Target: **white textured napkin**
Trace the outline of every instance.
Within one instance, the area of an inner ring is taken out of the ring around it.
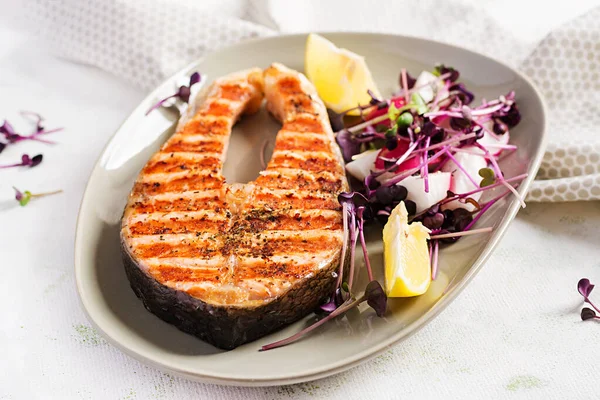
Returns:
[[[352,30],[400,33],[429,38],[463,46],[497,58],[519,68],[535,81],[548,103],[550,143],[540,171],[528,195],[528,201],[564,201],[600,199],[600,142],[597,138],[600,122],[600,8],[589,10],[597,1],[579,1],[545,7],[543,19],[536,19],[539,5],[511,0],[501,3],[471,0],[444,2],[435,0],[386,2],[371,0],[296,1],[192,0],[24,0],[26,22],[61,56],[107,70],[139,87],[150,89],[167,76],[191,61],[214,49],[249,38],[287,32],[322,30]]]

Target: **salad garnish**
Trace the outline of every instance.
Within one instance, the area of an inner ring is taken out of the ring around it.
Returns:
[[[509,143],[509,131],[520,122],[521,117],[512,91],[491,101],[483,100],[479,106],[473,106],[474,96],[460,80],[460,71],[448,66],[438,64],[432,72],[423,71],[415,80],[405,69],[401,70],[399,79],[400,89],[390,99],[381,99],[369,92],[371,101],[340,113],[327,110],[351,180],[353,191],[340,194],[338,199],[342,207],[344,233],[342,253],[334,289],[328,301],[319,308],[326,316],[291,337],[262,347],[261,351],[272,349],[292,343],[331,319],[366,301],[380,317],[384,315],[387,302],[386,290],[373,276],[364,235],[364,225],[377,220],[385,225],[389,216],[401,205],[408,215],[408,223],[419,223],[428,234],[426,239],[432,280],[438,276],[440,246],[455,242],[464,236],[491,233],[492,227],[473,229],[482,216],[496,203],[512,193],[525,208],[522,196],[515,188],[528,174],[506,178],[498,163],[499,158],[518,149]],[[361,244],[369,281],[362,296],[355,296],[355,249],[357,241]],[[485,202],[480,202],[483,192],[491,191],[503,186],[505,191]],[[359,111],[359,117],[349,117],[350,112]],[[343,270],[349,257],[346,277]],[[590,312],[584,310],[586,316],[592,319]],[[423,292],[409,292],[416,296]]]
[[[600,313],[600,309],[595,305],[592,302],[589,297],[595,285],[593,285],[587,278],[583,278],[579,280],[577,287],[579,292],[584,298],[584,302],[590,304],[593,309],[585,307],[581,310],[581,318],[583,321],[591,319],[600,319],[600,318],[596,313]]]
[[[147,111],[145,115],[147,115],[152,111],[161,107],[170,99],[176,99],[180,100],[185,103],[188,103],[190,98],[191,92],[191,87],[197,83],[201,81],[201,75],[197,72],[193,72],[190,77],[188,85],[183,85],[178,88],[177,92],[173,94],[162,99],[155,104]]]
[[[21,114],[24,118],[32,119],[36,126],[35,131],[29,135],[22,135],[16,132],[12,125],[6,119],[0,127],[0,153],[9,145],[28,140],[36,141],[48,144],[54,144],[54,142],[41,137],[44,135],[54,133],[62,130],[64,128],[58,128],[47,130],[44,127],[42,123],[43,119],[40,114],[28,111],[22,111]]]
[[[31,157],[27,154],[23,154],[21,158],[21,162],[12,164],[4,165],[0,165],[0,169],[3,169],[16,167],[25,166],[32,168],[38,165],[42,162],[43,158],[43,155],[41,154]]]
[[[58,190],[50,192],[40,193],[35,194],[28,191],[21,191],[13,186],[13,188],[15,191],[15,198],[18,203],[22,206],[26,206],[32,199],[44,197],[60,193],[62,193],[62,190]]]

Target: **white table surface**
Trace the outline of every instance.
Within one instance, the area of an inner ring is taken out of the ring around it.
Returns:
[[[28,142],[8,149],[0,155],[0,165],[19,158],[23,152],[45,154],[43,164],[32,170],[0,170],[0,302],[3,306],[0,327],[0,399],[304,399],[321,398],[432,399],[455,398],[518,399],[535,398],[556,399],[596,397],[595,380],[599,376],[600,323],[579,321],[581,300],[575,285],[582,276],[600,283],[600,203],[532,204],[522,210],[488,263],[461,295],[438,318],[414,336],[375,359],[345,373],[311,383],[271,388],[232,388],[196,383],[173,377],[139,363],[109,345],[90,328],[78,302],[73,273],[73,241],[78,208],[89,173],[107,140],[144,94],[113,77],[95,69],[54,58],[8,28],[0,27],[0,115],[21,126],[18,110],[34,110],[46,117],[48,127],[65,126],[65,131],[52,137],[61,143],[53,146]],[[12,200],[12,185],[33,191],[64,189],[63,194],[32,202],[23,209]],[[600,304],[600,290],[595,294]]]

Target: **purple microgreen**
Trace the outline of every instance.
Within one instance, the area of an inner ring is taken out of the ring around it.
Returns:
[[[36,124],[36,129],[34,133],[30,135],[22,135],[17,133],[9,122],[6,119],[1,127],[0,125],[0,135],[4,136],[4,142],[0,143],[0,153],[7,145],[27,140],[31,140],[53,145],[55,142],[45,139],[40,138],[40,136],[60,131],[63,129],[61,128],[56,128],[51,130],[47,130],[42,126],[41,122],[43,119],[39,114],[27,111],[20,113],[24,116],[33,116]]]
[[[485,227],[487,228],[483,228],[471,230],[467,230],[459,232],[454,232],[441,234],[431,235],[430,238],[432,240],[459,237],[473,235],[490,232],[494,229],[491,227]]]
[[[521,116],[516,104],[516,103],[513,102],[510,107],[508,111],[503,115],[498,117],[500,121],[506,124],[507,128],[512,128],[517,125],[520,121],[521,120]]]
[[[196,72],[194,72],[190,77],[189,84],[188,86],[190,87],[197,83],[199,83],[201,79],[201,77],[200,73]]]
[[[378,317],[383,317],[385,313],[387,306],[387,297],[384,290],[379,282],[376,280],[371,279],[366,288],[364,296],[366,297],[367,303],[370,307],[374,309]]]
[[[43,156],[42,154],[39,154],[33,157],[31,157],[27,154],[23,154],[21,158],[21,162],[13,164],[5,165],[0,166],[0,169],[10,168],[22,166],[26,166],[32,168],[38,165],[42,162]]]
[[[334,297],[327,302],[319,307],[322,311],[329,313],[333,312],[337,307],[336,300],[335,302],[335,297]]]
[[[267,351],[293,343],[302,338],[302,337],[335,317],[344,313],[350,309],[355,307],[365,300],[364,296],[357,300],[349,297],[341,306],[334,310],[326,316],[313,324],[305,328],[299,332],[287,338],[262,346],[258,351]]]
[[[584,298],[585,299],[587,299],[590,295],[595,286],[586,278],[582,278],[578,283],[577,287],[579,292]]]
[[[28,111],[21,111],[20,113],[23,117],[33,119],[35,124],[36,124],[36,132],[39,133],[45,130],[42,124],[43,118],[40,114],[34,112]]]
[[[422,222],[424,226],[430,229],[436,229],[440,228],[443,224],[445,219],[443,213],[437,212],[432,215],[427,215],[424,217]]]
[[[483,178],[480,183],[479,185],[475,184],[475,186],[477,186],[481,187],[481,188],[492,185],[497,182],[496,181],[496,176],[493,170],[489,168],[481,168],[478,172],[479,176]]]
[[[380,99],[375,96],[374,92],[370,89],[369,90],[368,88],[367,93],[371,98],[370,103],[370,105],[376,105],[378,106],[383,103],[386,103],[386,101]]]
[[[449,96],[456,96],[463,105],[469,105],[474,100],[474,96],[472,92],[468,91],[463,83],[456,83],[449,87]]]
[[[600,309],[593,304],[589,298],[589,296],[593,290],[594,286],[587,278],[582,278],[578,283],[577,287],[579,292],[582,296],[584,298],[584,302],[585,302],[591,305],[596,311],[600,313]]]
[[[345,114],[341,113],[337,113],[334,111],[328,108],[327,111],[331,126],[334,131],[341,131],[345,128],[344,119]]]
[[[591,319],[600,319],[600,317],[597,316],[595,311],[589,308],[585,307],[581,310],[581,314],[580,314],[582,321],[585,321]]]
[[[336,134],[336,140],[340,148],[345,162],[349,162],[352,160],[352,156],[359,153],[361,145],[352,137],[352,134],[349,130],[345,129]]]
[[[144,115],[147,115],[154,110],[162,107],[165,103],[171,99],[178,99],[185,103],[189,103],[191,92],[191,87],[195,84],[201,81],[201,76],[198,72],[194,72],[190,77],[188,86],[183,85],[178,88],[177,92],[160,100],[149,109]]]
[[[439,76],[449,74],[448,78],[445,79],[450,82],[455,82],[460,76],[460,72],[452,67],[445,66],[444,64],[439,64],[435,66],[433,73],[434,75]]]
[[[3,125],[0,126],[0,132],[8,138],[12,136],[18,136],[13,127],[9,122],[10,121],[5,120],[3,124]]]
[[[336,317],[345,313],[351,309],[356,307],[366,301],[376,312],[379,317],[384,315],[387,305],[387,298],[380,284],[376,281],[371,281],[367,286],[365,292],[360,298],[356,299],[352,297],[349,298],[337,308],[321,319],[297,333],[287,338],[262,346],[258,351],[265,351],[270,350],[288,345],[297,341],[315,329]]]
[[[378,187],[375,191],[375,197],[377,201],[383,205],[391,205],[398,202],[405,200],[408,194],[407,190],[404,186],[398,185],[394,185],[390,186],[382,186]]]
[[[15,198],[21,206],[25,206],[29,203],[31,199],[45,197],[63,192],[60,190],[49,192],[33,194],[29,191],[21,191],[13,186],[13,188],[15,191]]]

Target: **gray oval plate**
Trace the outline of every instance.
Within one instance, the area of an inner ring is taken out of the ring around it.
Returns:
[[[92,173],[82,201],[77,227],[75,250],[75,273],[80,299],[91,323],[114,345],[139,360],[162,369],[188,378],[212,383],[253,386],[287,384],[317,379],[343,371],[368,359],[412,334],[431,320],[451,302],[479,270],[498,243],[520,206],[513,197],[509,197],[484,216],[478,226],[494,226],[493,234],[467,237],[443,250],[440,256],[440,274],[426,295],[409,299],[390,299],[386,318],[377,318],[370,309],[361,308],[325,325],[306,338],[290,346],[266,352],[257,352],[261,345],[283,338],[299,330],[314,318],[308,317],[276,333],[231,351],[222,351],[180,331],[147,312],[131,290],[121,262],[118,225],[127,195],[139,170],[173,131],[178,113],[164,109],[144,116],[145,111],[158,99],[173,92],[176,85],[193,71],[200,71],[210,79],[253,66],[266,67],[276,60],[299,70],[303,69],[305,35],[292,35],[251,41],[220,50],[192,64],[164,82],[140,104],[117,132],[104,150]],[[392,35],[341,33],[324,35],[339,45],[365,56],[382,93],[388,94],[395,88],[400,68],[405,67],[414,75],[441,62],[461,70],[462,78],[480,99],[495,97],[515,89],[523,120],[511,133],[511,141],[518,146],[518,150],[500,164],[508,177],[527,172],[529,176],[519,187],[520,192],[525,193],[541,162],[545,138],[545,121],[543,101],[531,82],[518,72],[503,64],[467,50],[427,40]],[[244,120],[234,129],[225,170],[227,180],[245,182],[257,177],[260,168],[259,153],[265,139],[274,137],[279,127],[262,112]],[[371,229],[369,245],[373,265],[380,277],[382,273],[380,230]]]

